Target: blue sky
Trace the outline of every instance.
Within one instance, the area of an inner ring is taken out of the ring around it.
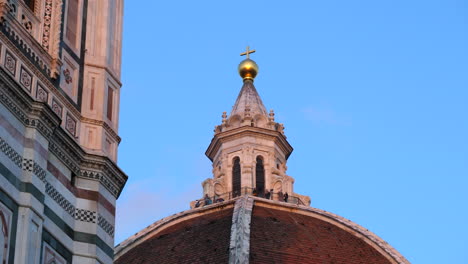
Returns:
[[[295,191],[312,197],[312,206],[341,215],[369,229],[388,242],[413,263],[468,263],[468,187],[468,2],[447,0],[433,1],[342,1],[126,1],[125,5],[120,130],[119,165],[130,177],[117,203],[116,244],[160,218],[188,209],[189,202],[201,196],[201,182],[211,176],[211,162],[203,155],[212,138],[214,126],[220,124],[223,110],[229,113],[243,82],[235,70],[242,59],[239,55],[249,45],[258,51],[251,57],[259,64],[260,72],[254,83],[266,107],[275,110],[277,122],[284,123],[286,136],[295,150],[288,160],[288,174],[295,178]]]

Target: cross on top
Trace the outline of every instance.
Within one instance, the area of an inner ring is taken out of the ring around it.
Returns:
[[[247,46],[246,51],[246,52],[241,53],[240,56],[242,56],[246,55],[247,57],[248,60],[250,58],[250,54],[253,53],[255,53],[255,50],[251,50],[250,51],[249,46]]]

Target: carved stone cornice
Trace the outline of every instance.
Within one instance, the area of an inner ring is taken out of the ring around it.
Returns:
[[[224,142],[230,141],[232,140],[250,136],[259,138],[263,138],[273,140],[278,147],[282,150],[286,157],[286,159],[289,157],[293,150],[292,146],[288,142],[285,137],[281,132],[263,128],[248,126],[243,126],[238,128],[222,132],[215,134],[210,144],[205,153],[205,154],[212,162],[215,156]]]
[[[90,154],[86,153],[72,137],[60,126],[61,120],[52,110],[47,104],[35,101],[7,73],[0,67],[0,102],[21,122],[26,126],[36,128],[49,142],[49,151],[52,153],[72,171],[79,177],[86,178],[99,181],[111,194],[118,198],[128,178],[122,170],[111,160],[108,157]]]
[[[128,178],[122,170],[111,160],[108,157],[90,154],[86,153],[69,135],[69,134],[60,127],[60,129],[55,130],[53,135],[50,139],[49,144],[49,150],[71,170],[78,176],[85,178],[99,181],[111,194],[118,198]]]
[[[49,138],[55,129],[60,125],[61,121],[59,117],[45,103],[33,101],[30,96],[2,69],[0,71],[0,100],[25,126],[38,128],[38,130],[44,137]]]

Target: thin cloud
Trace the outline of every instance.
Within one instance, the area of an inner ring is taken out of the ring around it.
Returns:
[[[199,197],[202,189],[199,185],[190,186],[190,188],[183,190],[172,190],[165,188],[155,188],[155,186],[161,186],[156,179],[146,179],[141,181],[132,183],[126,186],[128,195],[127,197],[122,197],[118,201],[116,220],[116,231],[115,240],[116,244],[121,242],[132,235],[158,220],[178,212],[189,209],[189,202]]]
[[[306,119],[313,122],[318,124],[341,125],[350,125],[350,120],[343,116],[339,116],[334,110],[328,107],[308,106],[301,111],[303,112],[305,119]]]

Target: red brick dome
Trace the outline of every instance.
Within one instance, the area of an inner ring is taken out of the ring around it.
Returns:
[[[133,263],[233,263],[234,259],[241,263],[371,263],[410,263],[388,244],[369,231],[348,220],[321,210],[303,206],[299,206],[252,197],[242,197],[235,200],[186,211],[158,221],[117,246],[115,264]]]

